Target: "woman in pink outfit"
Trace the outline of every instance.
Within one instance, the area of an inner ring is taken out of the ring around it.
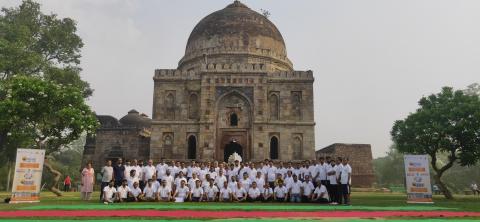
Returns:
[[[93,192],[94,180],[95,173],[91,163],[87,163],[86,167],[82,170],[82,177],[81,192],[81,196],[82,200],[90,200],[91,193]]]

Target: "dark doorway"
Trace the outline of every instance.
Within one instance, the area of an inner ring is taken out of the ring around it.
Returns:
[[[232,113],[230,116],[230,126],[238,126],[238,117],[236,113]]]
[[[228,158],[235,152],[241,156],[243,159],[242,146],[236,142],[232,142],[234,141],[231,142],[225,146],[224,153],[224,161],[227,162],[228,162]]]
[[[278,141],[277,137],[273,136],[271,139],[270,144],[270,159],[278,159]]]
[[[196,146],[197,142],[196,141],[196,137],[192,135],[188,137],[188,145],[187,158],[190,159],[196,159]]]

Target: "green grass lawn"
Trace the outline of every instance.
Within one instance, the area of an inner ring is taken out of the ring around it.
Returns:
[[[352,193],[352,206],[339,206],[312,204],[272,203],[127,203],[107,205],[101,204],[98,200],[99,193],[94,193],[91,201],[81,201],[78,193],[65,193],[63,197],[55,197],[51,192],[43,192],[40,203],[10,204],[0,204],[0,210],[37,209],[66,209],[70,210],[79,209],[153,209],[166,210],[181,209],[204,210],[264,210],[287,211],[305,211],[328,210],[363,210],[367,211],[376,210],[420,210],[424,211],[435,210],[466,211],[480,211],[480,197],[458,195],[455,200],[447,200],[441,196],[434,196],[434,204],[407,204],[405,200],[405,194],[387,193],[356,192]],[[10,193],[0,193],[0,198],[6,198]]]

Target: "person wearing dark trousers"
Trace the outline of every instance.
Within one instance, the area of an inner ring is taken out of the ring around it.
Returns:
[[[123,165],[122,158],[118,158],[118,159],[114,166],[113,167],[113,175],[115,182],[116,189],[122,185],[122,182],[125,178],[125,166]]]
[[[327,177],[329,182],[327,188],[327,190],[329,195],[330,201],[332,204],[336,204],[338,203],[337,194],[337,176],[336,171],[337,167],[334,160],[330,160],[328,169],[327,173]]]
[[[340,176],[341,191],[342,191],[343,204],[348,205],[350,204],[350,182],[352,170],[349,164],[348,163],[348,159],[346,158],[344,158],[342,162]]]
[[[314,191],[311,202],[318,203],[328,203],[329,201],[329,197],[328,192],[326,188],[323,184],[322,184],[318,186]]]
[[[109,185],[110,182],[113,181],[113,169],[111,160],[106,160],[106,163],[104,167],[102,168],[100,174],[101,172],[102,177],[100,193],[100,200],[102,203],[104,199],[103,192],[104,188]]]

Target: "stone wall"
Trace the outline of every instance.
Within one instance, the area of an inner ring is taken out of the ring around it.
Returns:
[[[239,64],[221,63],[204,65],[201,71],[186,71],[170,69],[156,69],[154,77],[154,90],[151,153],[151,158],[186,159],[187,155],[187,137],[194,134],[197,139],[197,159],[219,159],[219,154],[222,150],[222,137],[225,131],[245,131],[247,144],[242,144],[248,151],[248,160],[262,160],[270,157],[270,138],[275,135],[279,141],[279,160],[310,159],[314,154],[314,144],[313,89],[313,73],[309,71],[287,71],[269,72],[265,64]],[[197,118],[192,119],[189,113],[192,108],[190,97],[193,93],[198,96]],[[234,127],[228,126],[228,113],[236,112],[239,116],[239,125]],[[235,104],[229,104],[230,100],[236,100],[243,101],[240,108],[235,108]],[[172,144],[165,146],[165,135],[172,139]],[[272,96],[276,97],[277,104],[270,101]],[[227,102],[221,100],[227,98]],[[168,104],[173,100],[173,104]]]
[[[352,168],[352,187],[372,187],[375,179],[372,162],[373,162],[372,153],[370,144],[350,144],[336,143],[316,151],[316,158],[329,156],[332,157],[340,157],[349,159],[349,163]]]

